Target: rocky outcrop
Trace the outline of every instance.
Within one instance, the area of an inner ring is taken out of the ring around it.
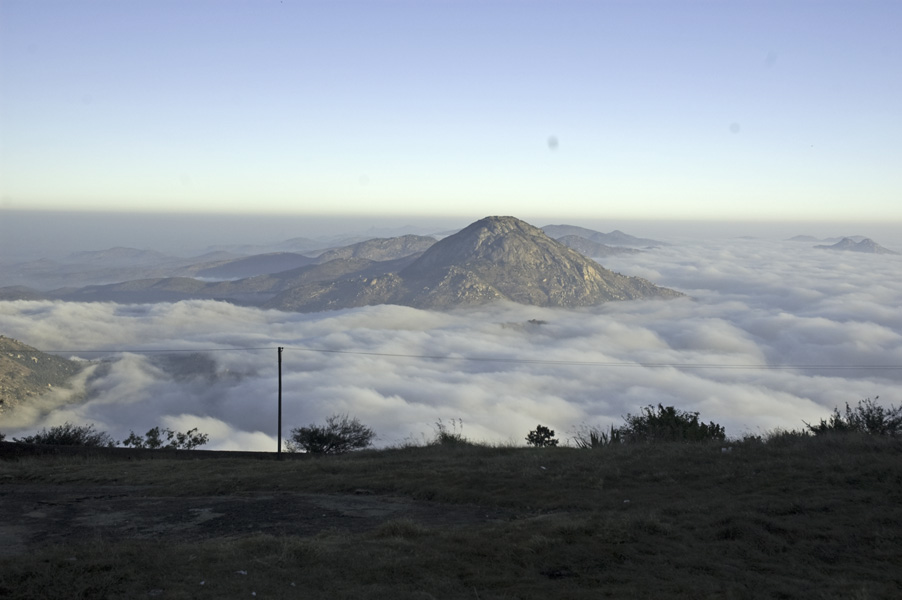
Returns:
[[[70,378],[80,371],[84,364],[47,354],[14,339],[0,335],[0,413],[13,408],[19,404],[38,397],[56,387],[64,387]]]

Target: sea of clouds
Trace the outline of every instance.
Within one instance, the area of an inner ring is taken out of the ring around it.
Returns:
[[[276,450],[278,346],[283,346],[283,434],[336,413],[354,415],[377,432],[379,446],[432,438],[436,422],[462,421],[464,436],[474,440],[520,444],[537,424],[548,425],[564,440],[580,425],[608,426],[648,405],[673,405],[724,425],[729,436],[796,428],[828,416],[834,407],[880,395],[880,403],[899,405],[902,395],[902,256],[843,253],[814,249],[811,244],[754,239],[685,241],[639,254],[602,259],[605,267],[687,293],[686,299],[610,303],[577,311],[504,304],[441,313],[388,305],[313,314],[268,311],[209,301],[139,305],[51,302],[0,302],[0,332],[43,350],[94,361],[77,379],[73,391],[57,390],[28,407],[0,415],[0,431],[15,437],[64,422],[91,423],[119,439],[160,425],[181,431],[196,427],[210,435],[209,449]]]

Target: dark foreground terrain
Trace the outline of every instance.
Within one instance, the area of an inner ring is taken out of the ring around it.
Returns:
[[[280,461],[245,458],[175,460],[158,453],[144,459],[130,454],[99,456],[21,456],[0,461],[0,597],[26,598],[706,598],[902,598],[902,444],[898,440],[836,435],[816,438],[782,436],[765,443],[618,446],[598,449],[485,447],[462,443],[354,453],[342,456]]]

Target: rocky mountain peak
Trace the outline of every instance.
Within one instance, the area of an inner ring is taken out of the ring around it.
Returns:
[[[401,274],[408,277],[419,277],[433,275],[436,270],[453,266],[462,266],[487,261],[496,264],[507,264],[525,260],[531,263],[529,255],[533,254],[543,246],[551,245],[562,247],[537,228],[515,217],[503,216],[490,216],[475,222],[453,235],[445,238],[432,246],[416,261],[404,270]],[[539,247],[535,247],[538,241]]]

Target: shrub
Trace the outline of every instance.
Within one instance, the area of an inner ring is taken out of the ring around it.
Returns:
[[[5,433],[4,435],[1,431],[0,434],[0,442],[4,441],[5,439]]]
[[[553,447],[558,445],[558,441],[555,437],[555,432],[547,427],[539,424],[536,429],[530,432],[526,438],[527,444],[536,447]]]
[[[880,396],[876,396],[873,400],[869,398],[859,401],[857,407],[853,408],[846,402],[844,416],[836,407],[828,420],[822,420],[817,425],[805,424],[809,431],[816,435],[835,433],[849,433],[853,432],[874,435],[898,436],[902,434],[902,406],[896,408],[891,405],[888,409],[876,403]]]
[[[699,421],[697,412],[688,412],[677,409],[671,406],[663,407],[660,403],[656,409],[651,405],[642,409],[641,414],[637,415],[628,414],[625,418],[626,424],[615,430],[621,439],[627,443],[635,443],[639,442],[650,443],[675,441],[696,442],[725,439],[725,432],[724,427],[713,422],[706,424]]]
[[[325,427],[312,424],[306,427],[292,429],[290,439],[285,442],[285,451],[290,452],[304,452],[318,454],[340,454],[370,446],[375,436],[374,431],[364,425],[356,418],[351,419],[346,415],[333,415],[326,419]]]
[[[767,445],[781,447],[794,446],[812,437],[808,431],[795,429],[789,430],[778,428],[765,433],[763,440]]]
[[[209,438],[208,434],[198,432],[197,427],[185,432],[175,432],[167,428],[162,430],[158,427],[153,427],[144,436],[140,436],[131,431],[129,437],[121,442],[122,446],[147,449],[180,449],[191,450],[208,442]]]
[[[33,435],[22,438],[14,438],[14,441],[22,443],[54,445],[100,447],[114,447],[117,443],[105,432],[96,431],[94,424],[78,426],[67,422],[65,424],[46,429]]]
[[[462,419],[452,419],[450,421],[450,426],[445,424],[440,418],[435,425],[435,434],[431,445],[452,445],[467,444],[470,442],[462,435],[463,425]]]
[[[586,449],[594,449],[621,443],[622,439],[619,429],[615,429],[612,423],[608,431],[603,431],[600,427],[590,426],[583,426],[575,431],[573,440],[577,448]]]

